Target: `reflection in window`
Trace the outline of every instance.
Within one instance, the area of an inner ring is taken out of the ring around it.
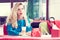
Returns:
[[[39,19],[41,17],[46,17],[46,0],[28,0],[28,4],[27,13],[28,17],[32,18],[33,19],[38,18]]]
[[[42,0],[42,3],[46,3],[46,0]]]
[[[38,18],[39,16],[39,0],[33,0],[33,10],[34,18]]]

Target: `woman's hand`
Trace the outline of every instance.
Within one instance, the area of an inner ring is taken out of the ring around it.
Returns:
[[[25,33],[26,35],[26,32],[23,32],[23,31],[19,33],[20,36],[24,36]]]
[[[19,34],[20,36],[24,36],[24,34],[30,36],[31,36],[31,31],[27,32],[20,32]]]
[[[21,37],[23,33],[21,32],[19,34]]]

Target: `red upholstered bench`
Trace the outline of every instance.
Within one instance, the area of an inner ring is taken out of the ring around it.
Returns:
[[[8,35],[8,33],[6,27],[7,27],[5,23],[3,28],[4,30],[4,35]]]
[[[54,37],[60,37],[60,30],[53,29],[51,29],[51,36]],[[55,20],[55,22],[56,26],[60,29],[60,21],[59,20]]]

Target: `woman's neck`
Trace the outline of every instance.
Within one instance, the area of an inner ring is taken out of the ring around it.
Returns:
[[[18,20],[24,19],[24,17],[22,16],[18,16]]]

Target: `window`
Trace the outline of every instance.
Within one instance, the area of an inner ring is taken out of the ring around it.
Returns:
[[[28,4],[27,13],[28,17],[32,18],[30,19],[35,19],[36,18],[40,19],[41,17],[46,19],[46,0],[28,0]]]

